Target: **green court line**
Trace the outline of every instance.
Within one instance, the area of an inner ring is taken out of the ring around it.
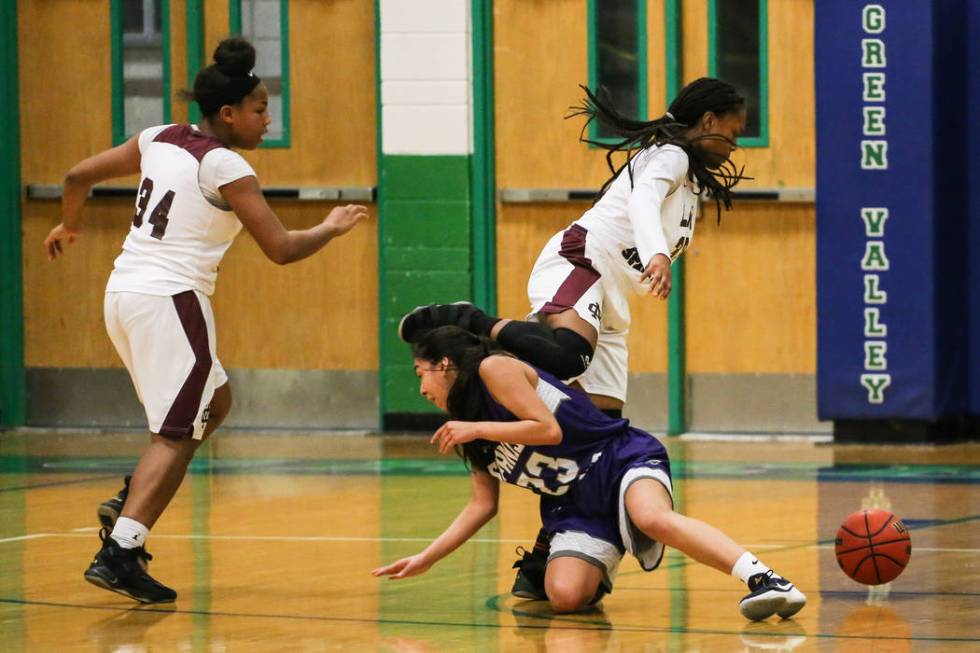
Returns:
[[[659,588],[622,586],[617,584],[615,588],[615,592],[633,592],[670,593],[687,592],[693,594],[708,592],[715,594],[723,593],[737,595],[744,595],[747,591],[743,588],[697,588],[685,590],[684,589],[667,587]],[[889,599],[897,596],[915,598],[924,597],[965,597],[980,596],[980,592],[970,592],[902,591],[890,590],[888,595]],[[864,601],[868,598],[867,586],[863,589],[849,590],[818,590],[814,592],[822,597],[837,597],[852,598]],[[642,572],[623,572],[618,578],[628,575],[635,575]],[[504,597],[509,596],[502,593]]]
[[[0,549],[0,564],[3,568],[3,572],[0,576],[0,595],[15,596],[21,598],[25,598],[25,551],[28,544],[25,540],[7,542]],[[25,492],[0,494],[0,538],[16,537],[27,532],[27,497]],[[28,633],[26,611],[23,606],[15,606],[3,615],[2,639],[4,647],[11,651],[27,650]],[[19,443],[14,445],[21,448],[24,443]]]
[[[845,482],[880,480],[898,483],[920,482],[980,484],[980,465],[875,465],[859,464],[828,467],[810,463],[781,463],[777,465],[761,465],[753,463],[697,462],[671,461],[672,475],[679,479],[771,480],[816,480],[826,482]],[[469,476],[460,459],[453,457],[438,459],[278,459],[219,458],[205,461],[195,457],[188,471],[193,474],[220,474],[231,473],[414,476]],[[0,473],[16,471],[59,473],[93,471],[130,471],[137,458],[106,457],[57,458],[40,456],[7,456],[0,456]]]
[[[970,515],[946,520],[941,519],[918,525],[907,525],[908,531],[915,531],[960,524],[980,520],[980,515]],[[769,556],[795,550],[830,544],[835,542],[835,538],[825,538],[817,541],[784,546],[766,550],[764,555]],[[670,569],[684,567],[700,563],[688,558],[687,558],[657,568]],[[620,573],[619,577],[650,572],[636,571]]]
[[[688,622],[689,608],[689,599],[686,573],[684,569],[671,566],[671,562],[680,559],[683,554],[671,547],[667,547],[665,558],[667,562],[668,578],[668,584],[671,589],[680,590],[669,595],[670,609],[670,625],[675,626],[682,626]],[[674,478],[672,484],[672,502],[674,510],[686,515],[686,479],[680,478]],[[685,649],[684,643],[679,635],[672,635],[668,644],[669,653],[674,653]],[[672,449],[679,459],[687,459],[688,445],[683,441],[677,441]]]
[[[910,526],[909,530],[922,530],[980,520],[980,515],[971,515],[958,518],[943,520],[939,520],[918,526]],[[689,558],[685,558],[679,561],[661,565],[658,569],[673,571],[689,566],[700,564]],[[766,550],[766,556],[814,546],[815,543],[804,543]],[[920,593],[908,592],[892,592],[891,595],[932,595],[972,596],[977,593],[948,593],[924,592]],[[488,599],[487,607],[493,610],[502,611],[499,606],[499,599],[510,594],[502,594]],[[652,572],[638,570],[620,573],[617,578],[640,575]],[[552,619],[565,619],[558,615],[537,615],[530,613],[522,616],[528,616]],[[691,591],[686,588],[676,588],[670,587],[663,591],[686,594]],[[850,594],[846,591],[836,590],[819,591],[820,596],[826,594]],[[835,538],[827,538],[815,542],[816,546],[835,542]],[[709,591],[737,592],[741,594],[741,590],[713,590]],[[852,592],[864,596],[865,592]],[[615,588],[624,590],[640,588]],[[971,639],[965,641],[980,641],[980,637],[976,640]]]
[[[560,615],[521,611],[516,608],[511,608],[512,613],[519,616],[541,620],[550,623],[556,622],[582,624],[589,624],[600,630],[623,631],[627,632],[651,630],[649,631],[691,634],[742,635],[743,631],[728,631],[705,629],[690,629],[682,627],[661,628],[657,627],[627,626],[619,626],[608,621],[590,621],[571,615]],[[915,636],[907,637],[845,635],[822,633],[809,634],[801,626],[799,632],[789,633],[778,631],[772,632],[752,631],[750,635],[766,637],[785,637],[789,634],[810,637],[833,639],[860,639],[883,640],[916,641],[960,641],[969,642],[980,641],[980,638],[955,638]],[[502,594],[487,600],[487,607],[500,612],[499,599],[509,596]],[[532,628],[541,626],[520,625],[521,628]],[[750,623],[765,623],[763,622],[746,622]]]
[[[16,492],[77,484],[82,484],[118,478],[114,473],[113,475],[102,475],[94,477],[89,477],[81,479],[76,479],[17,486],[0,487],[0,493],[11,492]],[[16,472],[17,470],[0,469],[0,473],[9,473]],[[22,470],[18,472],[24,476],[30,471],[35,470]]]
[[[742,635],[742,630],[732,630],[625,625],[621,626],[605,622],[595,625],[568,617],[541,615],[547,622],[540,625],[525,624],[519,625],[504,625],[496,623],[478,623],[426,620],[362,618],[287,614],[189,610],[158,608],[139,608],[144,612],[165,612],[174,614],[263,619],[280,619],[300,621],[332,622],[346,624],[352,623],[489,629],[496,630],[551,629],[569,631],[602,629],[623,632],[669,633],[677,632],[704,635]],[[877,636],[845,635],[825,633],[807,633],[801,629],[800,636],[828,639],[888,641],[957,642],[980,642],[980,637]],[[32,600],[12,599],[0,597],[0,603],[46,607],[93,610],[115,612],[127,612],[134,608],[86,605]],[[779,632],[769,633],[752,631],[753,636],[785,637],[786,633]],[[564,625],[554,626],[556,620]],[[583,624],[577,628],[570,624]]]
[[[191,542],[193,561],[192,605],[194,610],[205,612],[212,608],[212,566],[211,543],[201,537],[195,537]],[[206,536],[210,534],[211,497],[210,484],[210,476],[202,473],[193,475],[188,479],[191,487],[192,498],[191,509],[191,523],[192,533],[196,536]],[[193,651],[209,651],[211,634],[210,620],[199,615],[195,615],[192,620],[191,637]],[[195,459],[200,460],[202,465],[209,466],[213,458],[210,442],[198,451]]]

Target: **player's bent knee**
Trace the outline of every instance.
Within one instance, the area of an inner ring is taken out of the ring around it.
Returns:
[[[583,587],[583,583],[565,582],[561,580],[553,579],[546,582],[546,593],[553,612],[558,613],[566,613],[579,611],[588,607],[596,592],[598,587]]]
[[[577,592],[571,593],[558,593],[554,595],[549,593],[549,603],[553,612],[557,614],[566,613],[571,613],[583,610],[587,607],[592,596],[587,597]]]
[[[570,329],[561,327],[554,330],[554,337],[559,346],[554,356],[554,373],[560,378],[564,379],[577,377],[584,373],[590,364],[594,349],[587,339]]]

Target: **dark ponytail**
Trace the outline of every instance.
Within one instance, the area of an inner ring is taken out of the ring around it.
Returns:
[[[214,115],[223,105],[237,105],[261,82],[260,78],[251,72],[255,65],[256,53],[255,48],[246,39],[239,37],[230,37],[221,41],[213,54],[214,63],[200,70],[196,76],[192,93],[181,93],[185,98],[192,99],[198,103],[202,116],[207,117]]]
[[[714,78],[700,78],[684,87],[673,101],[663,117],[650,121],[640,121],[621,114],[614,107],[607,91],[601,87],[596,93],[583,86],[586,96],[581,106],[574,107],[567,117],[583,115],[588,117],[579,140],[607,150],[606,160],[612,173],[600,190],[598,197],[602,196],[625,166],[632,184],[632,168],[630,164],[635,152],[655,145],[672,144],[684,150],[689,158],[689,178],[698,180],[699,194],[706,189],[715,201],[720,222],[721,204],[729,211],[732,207],[730,191],[741,179],[750,179],[727,158],[717,170],[708,168],[699,149],[684,137],[684,131],[696,124],[707,111],[720,116],[738,110],[745,106],[745,100],[731,84]],[[584,135],[588,126],[594,119],[617,139],[611,143],[588,139]],[[613,162],[613,155],[618,152],[627,152],[627,161],[617,168]],[[719,136],[701,136],[698,140],[705,138],[722,138]]]
[[[447,399],[447,409],[451,419],[466,421],[480,421],[489,418],[485,411],[485,392],[479,376],[479,366],[487,356],[505,354],[502,348],[495,342],[455,326],[443,326],[430,331],[412,345],[413,357],[435,365],[447,357],[458,373]],[[485,470],[493,459],[493,445],[482,441],[473,441],[456,448],[457,452],[472,468]]]

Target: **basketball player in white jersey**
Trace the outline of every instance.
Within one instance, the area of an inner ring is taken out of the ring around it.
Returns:
[[[255,62],[255,48],[241,37],[223,40],[214,53],[214,63],[198,72],[192,95],[203,115],[200,125],[165,125],[146,129],[123,144],[75,164],[65,178],[61,222],[43,242],[52,260],[80,236],[82,205],[93,183],[140,172],[141,177],[131,226],[106,287],[104,314],[108,334],[129,372],[147,417],[152,440],[120,495],[100,508],[103,544],[84,576],[89,582],[145,603],[173,601],[177,593],[147,575],[145,543],[148,533],[174,495],[199,444],[219,426],[231,407],[231,394],[227,376],[216,355],[215,325],[210,302],[220,261],[243,224],[271,260],[281,265],[308,257],[367,217],[363,205],[334,208],[320,224],[307,230],[287,230],[264,200],[254,169],[231,148],[256,149],[270,124],[267,87],[251,72]]]
[[[662,118],[647,122],[621,116],[603,97],[588,90],[585,105],[574,114],[597,120],[617,140],[613,143],[586,141],[600,148],[627,153],[627,160],[616,170],[609,161],[613,175],[605,182],[594,205],[565,230],[554,235],[541,251],[527,284],[532,316],[526,321],[490,317],[469,303],[422,306],[406,314],[399,326],[399,336],[412,343],[434,327],[453,324],[494,340],[524,360],[586,391],[596,406],[612,417],[620,417],[626,397],[628,372],[627,337],[630,321],[628,294],[639,291],[666,300],[671,290],[671,264],[690,246],[699,210],[699,195],[709,190],[719,207],[731,208],[730,190],[742,177],[729,159],[746,121],[745,101],[730,83],[705,77],[685,85]],[[543,597],[543,570],[548,546],[541,533],[533,551],[516,564],[519,570],[513,593],[526,598]]]

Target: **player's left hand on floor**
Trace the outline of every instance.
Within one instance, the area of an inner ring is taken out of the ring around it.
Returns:
[[[425,562],[421,553],[416,555],[401,559],[389,565],[377,568],[372,571],[372,575],[377,577],[384,576],[388,576],[392,579],[398,579],[405,578],[421,574],[428,570],[431,565]]]

